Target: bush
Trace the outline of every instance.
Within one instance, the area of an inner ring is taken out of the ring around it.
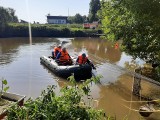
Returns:
[[[61,94],[60,96],[56,96],[54,92],[55,86],[50,86],[45,90],[43,91],[41,96],[34,100],[30,98],[25,103],[23,107],[20,107],[16,105],[10,108],[9,110],[7,119],[10,120],[18,120],[16,119],[25,120],[30,120],[35,119],[42,120],[46,119],[51,120],[96,120],[102,120],[106,118],[105,113],[101,110],[96,110],[91,107],[91,106],[84,103],[83,96],[87,96],[88,100],[92,100],[90,94],[89,96],[90,90],[89,84],[94,81],[94,82],[98,82],[100,77],[97,77],[89,79],[85,82],[78,86],[73,77],[72,75],[69,79],[72,84],[72,86],[66,86],[60,89]]]
[[[71,24],[67,25],[67,24],[62,25],[54,24],[31,24],[32,37],[89,37],[95,35],[97,32],[97,30],[87,29],[89,30],[83,29],[81,24]],[[9,23],[4,32],[3,31],[3,36],[1,35],[0,37],[29,37],[29,31],[28,24],[26,23]]]

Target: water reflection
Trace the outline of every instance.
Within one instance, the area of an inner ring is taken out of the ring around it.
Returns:
[[[4,64],[4,65],[9,63],[13,61],[14,61],[14,60],[18,55],[20,53],[17,53],[21,50],[21,46],[29,46],[29,38],[1,38],[0,41],[0,64]],[[53,42],[53,38],[33,38],[33,42],[32,45],[38,44],[42,44],[48,42]],[[54,39],[55,43],[56,42],[60,41],[58,39]]]
[[[119,49],[115,49],[113,46],[114,44],[108,41],[96,38],[92,38],[88,39],[87,38],[81,39],[75,38],[77,39],[72,40],[72,44],[77,51],[77,52],[81,52],[84,49],[86,49],[88,53],[88,54],[92,54],[103,59],[108,60],[113,63],[114,63],[120,60],[121,56],[121,53]]]

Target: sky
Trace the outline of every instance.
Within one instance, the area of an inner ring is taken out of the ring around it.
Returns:
[[[4,7],[5,8],[12,8],[15,10],[15,14],[18,18],[26,21],[30,21],[32,24],[35,20],[35,22],[43,23],[47,23],[47,19],[46,15],[49,14],[52,16],[60,16],[58,15],[65,16],[73,16],[78,13],[82,15],[88,15],[89,11],[89,6],[90,0],[0,0],[0,6]]]

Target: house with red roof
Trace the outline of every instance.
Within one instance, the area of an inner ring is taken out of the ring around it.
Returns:
[[[98,22],[95,22],[91,23],[85,23],[83,24],[83,28],[88,29],[94,29],[98,27]]]

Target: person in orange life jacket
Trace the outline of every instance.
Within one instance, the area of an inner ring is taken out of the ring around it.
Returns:
[[[61,52],[58,53],[56,57],[56,61],[60,64],[67,65],[71,65],[72,63],[72,62],[71,58],[66,49],[67,48],[63,48]]]
[[[52,52],[52,57],[55,58],[56,58],[57,54],[62,50],[61,48],[61,44],[60,46],[59,44],[57,48],[56,46]]]
[[[96,69],[92,62],[87,58],[85,53],[81,54],[83,55],[78,56],[78,59],[77,57],[76,63],[80,65],[85,64],[87,63],[91,65],[93,69]]]

